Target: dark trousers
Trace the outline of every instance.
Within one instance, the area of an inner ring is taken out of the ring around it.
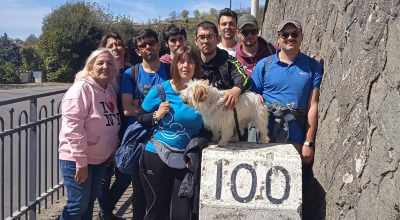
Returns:
[[[189,170],[185,168],[183,169],[178,169],[172,168],[165,164],[160,158],[158,154],[147,151],[144,151],[143,161],[144,165],[144,169],[141,173],[141,179],[146,197],[147,205],[147,212],[144,220],[165,220],[168,213],[169,213],[169,220],[191,220],[191,201],[186,198],[178,198],[178,192],[182,181]]]
[[[102,181],[101,187],[98,196],[98,201],[100,209],[100,213],[101,217],[112,215],[114,210],[117,203],[131,183],[132,179],[131,175],[124,174],[117,168],[114,169],[111,165],[108,166],[104,177]],[[115,172],[115,180],[110,189],[111,182],[111,178]]]
[[[133,215],[133,219],[136,220],[143,220],[146,213],[146,199],[145,194],[140,178],[140,173],[139,173],[132,175],[132,184],[133,190],[132,199]]]

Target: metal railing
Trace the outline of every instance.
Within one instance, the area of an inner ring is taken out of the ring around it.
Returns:
[[[60,200],[60,190],[64,196],[64,187],[61,182],[61,177],[58,166],[58,138],[60,127],[60,120],[61,116],[60,107],[61,101],[55,107],[55,100],[51,99],[50,103],[51,109],[49,114],[47,106],[43,105],[38,109],[38,99],[51,96],[65,93],[68,89],[64,89],[50,92],[2,101],[0,101],[0,108],[10,104],[9,114],[9,118],[3,118],[0,114],[0,138],[1,142],[0,157],[0,219],[21,219],[21,217],[32,220],[36,219],[36,212],[40,213],[41,207],[47,208],[49,201],[52,205],[54,201],[54,194],[56,194],[56,199]],[[25,109],[19,113],[17,126],[14,125],[14,106],[19,105],[29,100],[29,114]],[[9,120],[9,129],[5,131],[5,119]]]

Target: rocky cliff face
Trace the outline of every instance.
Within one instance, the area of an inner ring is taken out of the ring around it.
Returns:
[[[267,0],[265,16],[262,29],[263,37],[276,44],[276,28],[281,19],[294,18],[302,23],[305,34],[302,49],[306,54],[317,53],[317,60],[323,64],[325,72],[322,82],[319,109],[319,120],[315,158],[313,169],[315,180],[311,194],[313,219],[400,219],[400,50],[400,0],[299,0],[295,1],[275,0]]]

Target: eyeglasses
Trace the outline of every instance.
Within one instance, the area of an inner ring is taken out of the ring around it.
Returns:
[[[203,41],[207,38],[208,42],[209,41],[215,40],[216,36],[215,34],[210,34],[208,35],[200,35],[196,37],[198,40]]]
[[[295,31],[297,32],[288,33],[284,32],[278,33],[278,37],[279,35],[282,39],[286,39],[290,37],[288,36],[290,36],[295,39],[296,38],[298,38],[301,33],[302,32],[299,32]]]
[[[240,32],[240,33],[246,37],[251,33],[253,36],[258,34],[259,30],[258,32],[258,29],[252,29],[250,30],[244,30]]]
[[[138,46],[139,49],[145,49],[147,46],[148,45],[151,47],[155,45],[157,43],[156,40],[150,40],[148,41],[143,43],[139,45]]]

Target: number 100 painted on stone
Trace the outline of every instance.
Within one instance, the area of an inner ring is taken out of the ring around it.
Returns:
[[[200,191],[200,219],[294,219],[302,219],[299,212],[302,203],[301,168],[301,160],[299,155],[292,145],[285,145],[271,144],[259,145],[251,143],[240,143],[236,144],[232,144],[227,148],[221,148],[213,145],[203,150]]]

